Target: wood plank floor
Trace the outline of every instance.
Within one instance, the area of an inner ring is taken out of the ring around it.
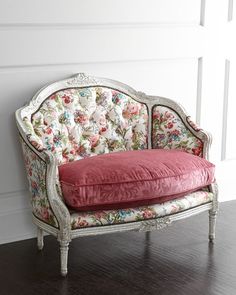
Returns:
[[[178,222],[164,230],[152,232],[148,239],[144,233],[134,232],[76,239],[71,243],[69,255],[69,275],[64,280],[59,274],[59,251],[57,241],[52,237],[46,237],[44,250],[40,253],[36,248],[36,240],[34,239],[2,245],[0,247],[0,295],[7,295],[17,294],[24,295],[55,295],[111,294],[134,295],[138,294],[173,295],[236,295],[236,201],[221,203],[217,226],[217,238],[215,246],[210,246],[207,239],[208,229],[208,214],[206,213]]]

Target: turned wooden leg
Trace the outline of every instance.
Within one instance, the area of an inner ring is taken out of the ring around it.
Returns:
[[[60,241],[60,247],[61,263],[61,274],[62,276],[66,276],[68,271],[67,269],[68,257],[69,242],[65,241]]]
[[[39,227],[37,227],[37,245],[39,250],[42,250],[44,245],[44,243],[43,230]]]
[[[217,211],[215,210],[209,210],[209,242],[214,243],[215,237],[216,220]]]

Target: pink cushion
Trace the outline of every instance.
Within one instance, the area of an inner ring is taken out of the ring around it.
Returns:
[[[67,204],[71,207],[77,210],[99,209],[125,207],[133,205],[140,205],[165,201],[178,197],[199,189],[208,185],[214,181],[214,165],[204,159],[179,150],[171,150],[156,149],[152,150],[145,150],[118,152],[100,155],[72,162],[59,166],[59,174],[63,195]]]

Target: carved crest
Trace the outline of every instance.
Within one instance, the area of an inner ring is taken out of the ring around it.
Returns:
[[[67,81],[67,84],[70,85],[85,85],[94,84],[98,84],[98,80],[95,79],[95,78],[85,75],[87,74],[81,73],[79,73],[77,74]]]
[[[137,91],[137,95],[141,98],[143,98],[144,96],[144,99],[147,95],[143,92],[141,91]]]
[[[172,221],[167,217],[162,217],[164,218],[160,218],[152,220],[148,220],[142,221],[140,226],[139,231],[149,231],[158,230],[164,228],[169,225],[170,225]]]

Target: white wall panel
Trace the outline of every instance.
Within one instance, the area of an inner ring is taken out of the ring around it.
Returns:
[[[5,214],[0,215],[0,228],[1,238],[0,243],[6,243],[15,241],[19,240],[28,239],[33,237],[37,234],[35,228],[32,223],[32,218],[31,211],[28,207],[28,209],[14,210]]]
[[[211,56],[206,56],[203,60],[203,76],[202,95],[201,118],[201,126],[212,134],[213,139],[210,156],[210,160],[214,162],[221,160],[222,136],[222,127],[223,107],[224,87],[225,65],[224,59],[217,58],[213,55]]]
[[[20,1],[6,0],[0,4],[0,24],[43,24],[45,23],[54,25],[61,24],[103,24],[126,23],[140,23],[144,22],[148,23],[152,22],[159,23],[199,23],[200,9],[201,0],[141,0],[98,0],[100,1],[88,0],[84,1],[80,0],[72,0],[68,1],[64,0],[43,0],[39,1],[25,0]]]
[[[29,208],[29,201],[28,203],[29,197],[29,192],[26,190],[21,190],[23,191],[10,192],[12,193],[2,195],[1,193],[0,204],[1,204],[0,209],[0,216],[7,215],[10,213],[17,211],[24,210],[28,210]]]
[[[0,30],[1,49],[0,60],[0,67],[38,65],[69,64],[80,63],[112,61],[161,59],[166,58],[181,58],[201,56],[204,49],[201,41],[203,28],[196,26],[181,27],[157,26],[159,27],[141,28],[125,28],[75,29],[77,30],[69,29],[60,30],[54,29],[41,29],[33,30],[23,29],[18,31],[14,29],[8,30]]]
[[[224,96],[224,77],[225,71],[223,54],[219,52],[225,49],[222,40],[226,40],[222,23],[227,21],[227,1],[183,0],[119,0],[89,0],[85,1],[77,0],[68,1],[64,0],[37,1],[27,0],[18,1],[10,0],[2,0],[0,4],[0,87],[1,91],[0,126],[1,137],[0,144],[0,243],[31,237],[36,234],[31,223],[26,178],[14,120],[14,111],[32,97],[38,89],[46,84],[78,72],[84,72],[121,81],[149,94],[169,97],[181,102],[190,114],[200,122],[202,126],[213,133],[212,160],[220,160],[222,144],[222,111]],[[234,88],[234,67],[233,65],[229,80],[228,112],[226,136],[226,155],[235,157],[235,151],[231,145],[233,139],[232,132],[234,100],[236,92]],[[226,169],[224,164],[217,172],[223,180]]]

